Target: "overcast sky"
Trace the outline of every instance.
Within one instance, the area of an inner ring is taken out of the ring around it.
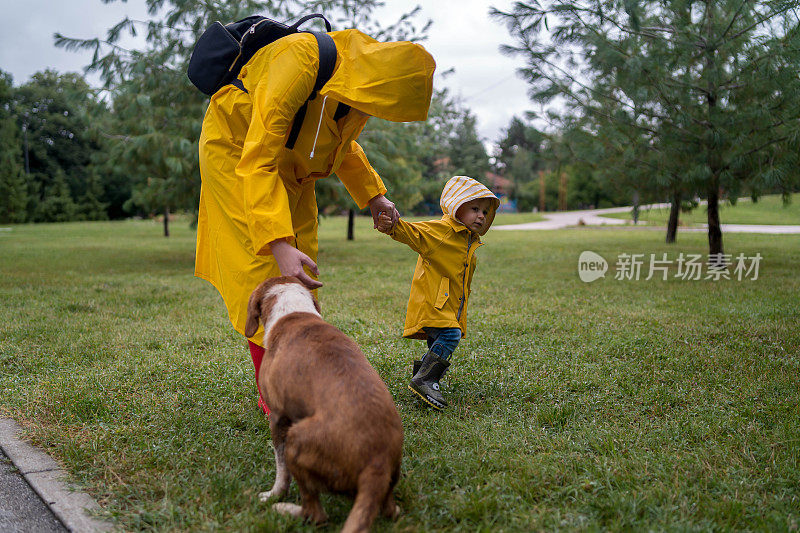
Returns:
[[[448,86],[453,93],[462,97],[464,102],[477,116],[480,135],[488,142],[496,142],[513,115],[520,116],[531,107],[526,97],[526,84],[516,76],[515,71],[521,64],[519,58],[509,58],[500,54],[498,46],[512,42],[506,29],[488,16],[490,5],[507,10],[512,0],[421,0],[417,2],[386,0],[386,6],[376,14],[383,26],[388,25],[410,6],[420,4],[423,11],[418,20],[433,19],[429,40],[423,44],[436,59],[438,73],[454,67],[455,73],[444,79],[437,77],[437,86]],[[85,38],[104,37],[107,29],[127,15],[136,19],[146,19],[145,0],[134,0],[104,4],[99,0],[0,0],[3,7],[0,22],[0,69],[12,73],[15,85],[23,84],[35,72],[49,68],[62,72],[79,71],[91,60],[91,52],[68,52],[53,45],[53,33],[58,32],[71,37]]]

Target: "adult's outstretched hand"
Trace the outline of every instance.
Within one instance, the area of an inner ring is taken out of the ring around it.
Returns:
[[[296,277],[305,285],[310,289],[315,289],[323,286],[323,284],[309,276],[303,268],[305,264],[314,275],[319,276],[319,271],[317,265],[310,257],[282,239],[279,239],[270,243],[272,253],[275,258],[282,275]]]
[[[377,229],[379,225],[379,216],[382,212],[391,218],[391,228],[394,228],[399,218],[399,213],[396,208],[394,203],[387,199],[384,195],[380,194],[369,200],[369,207],[373,218],[374,228]]]

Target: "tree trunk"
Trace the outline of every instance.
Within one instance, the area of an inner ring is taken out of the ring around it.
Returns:
[[[674,243],[676,240],[677,230],[679,221],[679,217],[681,201],[681,192],[678,190],[673,191],[673,196],[671,200],[671,206],[667,228],[666,243]]]
[[[27,127],[25,127],[24,132],[25,133],[24,138],[24,154],[25,172],[26,176],[30,174],[29,159],[29,155],[28,134]]]
[[[540,170],[539,173],[540,188],[539,209],[540,212],[544,212],[546,207],[545,198],[546,191],[545,182],[545,172]]]
[[[559,190],[558,197],[559,211],[567,211],[567,176],[565,172],[561,172],[559,175]]]
[[[169,237],[169,216],[170,212],[168,206],[165,206],[164,211],[164,235],[165,237]]]
[[[709,245],[709,255],[719,254],[723,254],[723,248],[722,235],[719,216],[719,194],[718,177],[714,175],[710,181],[708,193],[707,204],[708,237]]]
[[[354,222],[355,212],[352,208],[348,210],[348,217],[347,236],[347,240],[350,241],[354,240]]]
[[[639,212],[639,195],[638,191],[634,191],[633,196],[633,203],[632,216],[634,224],[638,224]]]

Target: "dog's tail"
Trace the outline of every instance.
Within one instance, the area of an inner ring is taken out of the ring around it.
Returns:
[[[393,489],[398,477],[393,472],[393,466],[384,458],[376,457],[359,475],[357,485],[357,493],[354,504],[342,529],[342,533],[367,533],[369,529],[379,511],[387,500],[391,500],[391,505],[395,506],[393,498],[388,498],[389,494]]]

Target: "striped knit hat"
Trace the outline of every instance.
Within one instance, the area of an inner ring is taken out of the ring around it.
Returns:
[[[443,213],[450,216],[455,219],[458,208],[465,203],[472,200],[480,198],[488,198],[492,199],[492,207],[486,217],[486,223],[483,230],[480,234],[484,235],[488,230],[492,223],[497,209],[500,203],[498,198],[486,187],[472,178],[465,176],[455,176],[449,180],[445,185],[441,196],[440,203]]]

